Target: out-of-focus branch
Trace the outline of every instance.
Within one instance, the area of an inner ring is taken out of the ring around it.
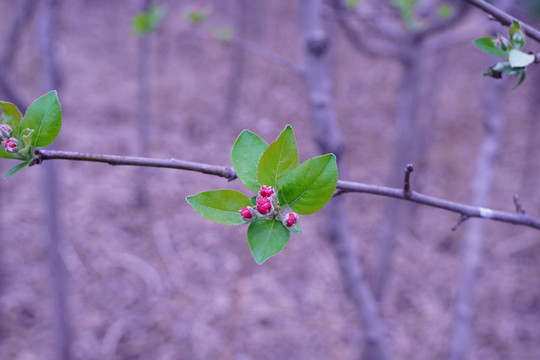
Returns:
[[[376,56],[391,57],[397,58],[402,60],[406,60],[413,55],[405,46],[395,46],[394,42],[386,41],[374,41],[372,37],[368,36],[363,36],[352,25],[349,20],[349,11],[343,4],[341,0],[330,0],[335,12],[336,19],[348,38],[352,45],[360,51]]]
[[[460,3],[457,7],[457,9],[453,15],[447,19],[438,19],[434,22],[430,24],[427,28],[421,31],[414,35],[417,38],[425,38],[437,33],[441,32],[455,25],[464,18],[469,9],[470,8],[463,3]]]
[[[445,210],[470,218],[479,218],[525,226],[540,230],[540,220],[529,215],[525,214],[505,212],[482,207],[463,204],[426,195],[413,191],[406,197],[402,188],[394,188],[348,181],[339,180],[337,186],[338,194],[351,192],[364,193],[405,200],[420,204]],[[60,159],[78,161],[100,162],[115,165],[144,166],[149,167],[168,168],[198,172],[223,177],[231,181],[238,177],[232,167],[215,165],[172,159],[161,159],[108,155],[101,155],[43,149],[36,149],[35,155],[37,164],[45,160]]]
[[[540,43],[540,31],[518,19],[497,7],[492,5],[485,1],[481,0],[463,0],[480,9],[490,15],[499,22],[503,25],[508,26],[512,24],[512,20],[516,20],[520,22],[521,27],[528,36]]]
[[[239,48],[259,57],[269,62],[279,66],[292,73],[298,76],[302,76],[304,73],[303,69],[284,57],[273,52],[253,42],[237,38],[234,38],[225,44],[227,45]]]
[[[485,235],[485,224],[481,222],[470,222],[465,225],[465,230],[463,234],[463,260],[456,300],[454,307],[454,320],[452,333],[450,341],[449,360],[462,360],[466,358],[467,351],[471,342],[475,308],[474,302],[476,289],[478,285],[482,264],[483,242]],[[484,111],[484,136],[477,155],[475,171],[471,187],[471,197],[470,201],[474,204],[489,204],[497,158],[499,153],[504,132],[504,119],[503,110],[504,82],[498,82],[488,87],[485,92]],[[521,206],[514,195],[513,199],[517,215],[524,215]],[[498,1],[497,5],[509,8],[512,4],[512,0],[508,1]]]

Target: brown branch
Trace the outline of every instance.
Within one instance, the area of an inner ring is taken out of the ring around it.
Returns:
[[[528,36],[533,39],[540,43],[540,31],[507,13],[504,11],[482,0],[463,0],[480,9],[490,15],[496,20],[502,24],[506,26],[511,26],[512,20],[516,20],[520,23],[521,27]]]
[[[414,192],[408,197],[404,196],[403,189],[380,186],[348,181],[339,180],[337,186],[339,193],[351,192],[364,193],[405,200],[420,204],[445,210],[472,218],[479,218],[525,226],[540,230],[540,220],[529,215],[501,211],[475,206],[463,204]],[[60,159],[66,160],[99,162],[114,165],[143,166],[149,167],[168,168],[198,172],[223,177],[231,181],[238,177],[232,167],[215,165],[172,159],[158,159],[110,155],[92,154],[42,149],[36,149],[35,154],[36,159],[34,163],[38,164],[45,160]]]

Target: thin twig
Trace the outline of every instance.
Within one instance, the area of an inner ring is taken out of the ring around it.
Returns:
[[[520,214],[524,214],[526,213],[522,206],[521,205],[518,194],[514,194],[513,196],[513,200],[516,208],[516,212]]]
[[[408,198],[412,193],[410,178],[411,173],[415,170],[412,164],[408,164],[405,169],[405,173],[404,186],[403,190],[404,196]]]
[[[500,9],[482,0],[463,0],[478,8],[490,15],[496,20],[502,24],[509,27],[514,19],[520,23],[521,27],[528,36],[533,39],[540,43],[540,31],[529,25]]]
[[[224,44],[229,46],[236,47],[259,57],[269,62],[279,66],[284,69],[289,71],[295,75],[299,76],[303,76],[304,70],[299,66],[295,64],[286,58],[271,51],[253,42],[237,38],[234,38]]]
[[[540,230],[540,220],[529,215],[512,213],[459,203],[426,195],[413,191],[408,198],[403,193],[403,189],[380,186],[348,181],[339,180],[337,186],[341,193],[350,192],[364,193],[400,199],[461,214],[473,218],[480,218],[530,227]],[[144,166],[149,167],[168,168],[198,172],[223,177],[231,181],[238,177],[232,167],[215,165],[171,159],[161,159],[108,155],[101,155],[42,149],[36,149],[35,154],[36,159],[35,164],[39,164],[44,160],[60,159],[68,160],[98,162],[107,163],[112,165]]]

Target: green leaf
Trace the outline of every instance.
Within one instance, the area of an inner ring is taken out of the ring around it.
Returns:
[[[17,172],[30,164],[33,160],[34,159],[29,159],[24,162],[17,165],[12,168],[5,174],[4,179],[6,179],[8,178]]]
[[[522,84],[525,79],[526,76],[524,68],[521,73],[521,74],[520,78],[518,82],[512,89],[513,90],[514,90]]]
[[[52,91],[37,99],[29,106],[20,124],[20,129],[28,128],[34,131],[33,136],[32,147],[43,147],[49,145],[55,140],[59,133],[61,127],[62,117],[61,108],[56,91]]]
[[[236,172],[241,182],[249,189],[256,192],[261,188],[257,180],[257,167],[260,159],[264,151],[268,148],[268,144],[261,139],[258,135],[248,130],[244,130],[238,137],[235,142],[231,151],[231,161]]]
[[[2,115],[0,120],[0,124],[6,124],[10,126],[17,135],[18,129],[20,121],[22,116],[20,112],[17,107],[13,104],[8,102],[0,102],[0,106],[2,111]]]
[[[311,214],[319,210],[329,201],[333,194],[337,185],[338,173],[335,154],[328,154],[313,158],[303,163],[287,175],[282,184],[282,194],[283,198],[291,209],[299,214],[306,215]]]
[[[287,243],[290,237],[290,233],[284,225],[279,221],[275,219],[271,220],[259,219],[250,224],[247,234],[250,249],[257,263],[262,264],[265,260],[281,251]]]
[[[163,17],[165,13],[165,8],[162,6],[157,6],[153,4],[149,6],[148,11],[138,13],[133,17],[132,22],[132,31],[136,36],[140,36],[145,35],[154,31],[157,27]]]
[[[513,49],[509,51],[509,60],[510,66],[514,68],[519,67],[525,67],[531,64],[535,61],[535,57],[534,55],[525,53],[519,50]]]
[[[504,58],[509,58],[507,52],[497,47],[497,45],[500,40],[494,37],[486,37],[480,38],[475,40],[474,43],[478,49],[490,55],[497,56]]]
[[[245,223],[238,211],[247,206],[252,206],[249,198],[240,192],[232,190],[213,190],[186,197],[187,202],[202,216],[207,219],[214,222],[226,225],[240,225]]]
[[[292,127],[289,124],[282,132],[278,138],[265,150],[261,157],[258,165],[257,176],[260,185],[274,186],[277,190],[280,188],[282,179],[291,171],[298,166],[298,154],[296,144]]]

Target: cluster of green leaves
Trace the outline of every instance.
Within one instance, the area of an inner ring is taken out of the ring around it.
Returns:
[[[61,128],[62,118],[61,108],[56,91],[52,91],[35,100],[28,108],[23,118],[21,113],[17,107],[13,104],[8,102],[0,102],[0,107],[2,111],[2,115],[0,118],[0,124],[6,124],[11,127],[12,131],[11,137],[17,140],[19,144],[19,149],[15,152],[11,153],[6,151],[3,147],[0,150],[0,158],[6,158],[10,159],[21,160],[22,162],[7,172],[4,178],[7,178],[28,165],[34,160],[34,152],[35,148],[49,146],[57,137]]]
[[[164,6],[159,6],[152,3],[145,12],[140,12],[135,15],[132,20],[132,29],[133,33],[137,36],[142,36],[150,33],[154,31],[157,27],[165,14],[165,10]]]
[[[273,186],[277,193],[280,212],[293,211],[301,215],[313,214],[322,208],[331,198],[337,185],[338,175],[335,154],[328,154],[312,158],[299,165],[296,143],[292,127],[287,126],[276,140],[269,145],[256,134],[245,129],[236,140],[231,152],[231,161],[240,181],[250,190],[257,193],[262,186]],[[244,220],[239,212],[243,207],[255,205],[255,197],[251,198],[237,191],[231,190],[211,190],[187,197],[188,203],[201,215],[207,219],[224,225],[236,225],[249,224],[247,235],[248,243],[256,262],[262,264],[265,260],[281,251],[289,241],[291,231],[296,232],[295,228],[286,228],[277,216],[269,219],[260,218],[250,222]]]
[[[480,50],[490,55],[501,57],[506,61],[499,62],[488,69],[483,75],[495,78],[501,78],[503,73],[514,76],[520,76],[519,80],[514,89],[521,85],[525,79],[525,68],[535,61],[535,55],[520,51],[524,47],[526,41],[525,34],[518,21],[514,20],[509,28],[509,40],[500,34],[494,37],[485,37],[474,40],[474,43]]]

